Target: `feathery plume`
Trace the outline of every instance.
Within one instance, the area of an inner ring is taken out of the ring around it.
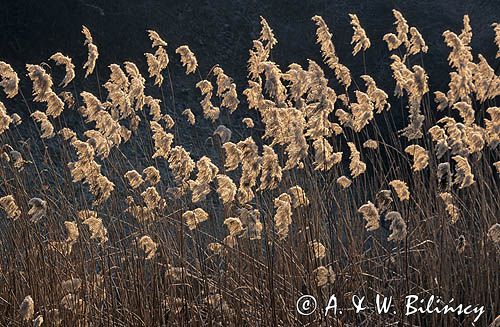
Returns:
[[[162,71],[167,68],[169,62],[169,58],[167,53],[163,46],[159,46],[154,54],[150,53],[145,53],[146,61],[147,61],[149,77],[155,77],[154,85],[161,86],[163,80]]]
[[[379,228],[380,226],[380,218],[378,210],[372,202],[368,201],[368,202],[360,207],[357,211],[357,212],[362,214],[367,223],[366,222],[365,228],[369,231],[373,231]]]
[[[75,106],[75,100],[71,92],[67,91],[62,91],[64,92],[59,93],[59,97],[61,98],[68,108],[74,108]]]
[[[260,80],[260,75],[263,71],[263,67],[262,63],[268,60],[269,56],[269,48],[264,46],[263,43],[257,40],[253,40],[253,48],[249,50],[249,58],[247,62],[248,64],[248,76],[253,80]],[[256,86],[261,84],[253,81],[249,81],[250,86],[255,90]]]
[[[440,163],[438,166],[436,175],[437,177],[439,190],[444,192],[444,191],[448,192],[451,188],[452,184],[452,177],[451,173],[450,164],[447,162],[443,163]]]
[[[47,105],[47,115],[51,116],[55,118],[59,116],[62,112],[64,108],[64,102],[53,92],[52,88],[53,84],[51,76],[40,66],[38,65],[27,64],[26,66],[29,76],[33,83],[33,92],[34,97],[33,101],[38,102],[45,102]]]
[[[241,152],[238,148],[237,145],[231,142],[227,142],[222,145],[225,154],[224,165],[224,166],[227,171],[231,171],[236,169],[240,163],[241,161]]]
[[[19,312],[23,321],[29,321],[33,318],[34,312],[34,302],[31,296],[27,295],[23,300],[19,307]]]
[[[223,247],[223,245],[219,243],[209,243],[207,246],[207,247],[211,252],[216,253],[220,253]]]
[[[312,21],[316,24],[317,28],[316,33],[317,39],[317,43],[320,44],[323,57],[328,66],[333,69],[338,62],[339,61],[332,41],[332,34],[329,29],[326,23],[321,16],[316,15],[312,17]]]
[[[447,97],[443,92],[437,91],[435,93],[434,91],[435,98],[434,102],[438,104],[436,110],[441,111],[448,107],[449,101]]]
[[[143,170],[144,180],[151,185],[157,185],[160,181],[161,178],[160,173],[154,166],[149,166]]]
[[[154,99],[154,98],[150,96],[146,96],[144,99],[145,105],[147,105],[150,109],[150,115],[152,116],[152,120],[156,122],[159,122],[163,117],[161,113],[161,108],[160,104],[161,100],[157,99]]]
[[[217,77],[217,93],[216,91],[217,96],[222,97],[221,106],[230,110],[230,114],[234,112],[239,104],[239,99],[238,101],[237,96],[236,85],[232,81],[230,77],[226,75],[221,67],[215,67],[213,71],[215,76]]]
[[[366,51],[371,45],[371,43],[369,39],[366,34],[365,30],[362,28],[358,18],[357,15],[353,14],[349,14],[349,15],[351,19],[350,25],[351,24],[354,31],[353,38],[352,36],[351,44],[355,44],[355,45],[352,53],[354,57],[360,50]]]
[[[391,51],[397,49],[401,44],[400,40],[398,38],[395,34],[391,33],[388,33],[383,36],[383,40],[387,43],[389,51]]]
[[[429,162],[429,158],[428,151],[427,151],[422,147],[416,144],[412,144],[414,145],[410,145],[405,148],[405,152],[409,154],[413,157],[413,163],[412,168],[414,172],[420,171],[427,167]]]
[[[494,29],[495,34],[495,38],[494,40],[496,45],[498,49],[497,53],[495,58],[500,58],[500,24],[498,23],[494,23],[491,25]]]
[[[260,15],[261,32],[259,37],[259,41],[263,43],[266,43],[266,48],[268,51],[272,49],[277,43],[278,42],[274,35],[273,31],[265,19],[261,16]]]
[[[148,34],[149,37],[152,42],[152,48],[160,46],[166,47],[167,46],[167,42],[164,41],[159,35],[156,31],[152,30],[147,30]]]
[[[458,110],[460,115],[463,120],[465,125],[469,126],[473,124],[475,119],[474,117],[475,113],[471,105],[465,102],[458,102],[453,105],[453,109],[454,109]]]
[[[223,144],[230,141],[232,135],[232,131],[224,125],[219,125],[216,129],[213,134],[215,136],[216,134],[219,138],[221,142],[221,144]]]
[[[366,94],[368,95],[369,99],[373,104],[374,108],[376,109],[376,113],[381,113],[384,109],[389,110],[391,106],[388,102],[388,96],[386,92],[381,89],[377,87],[375,80],[369,75],[361,75],[361,77],[365,83],[367,89]]]
[[[489,146],[494,149],[500,142],[500,107],[489,107],[486,111],[492,119],[484,119],[485,124],[486,136],[487,141]]]
[[[326,255],[326,247],[320,242],[316,240],[309,242],[309,246],[315,258],[319,259],[323,259]]]
[[[369,97],[366,93],[355,90],[356,102],[351,104],[352,118],[351,116],[349,124],[353,128],[355,132],[359,132],[366,126],[367,126],[374,117],[374,106]]]
[[[478,64],[471,64],[471,68],[473,76],[473,82],[475,87],[475,91],[477,99],[482,103],[489,99],[493,99],[500,95],[500,77],[495,74],[495,70],[490,66],[485,58],[480,54],[478,54],[479,62]]]
[[[67,234],[66,243],[72,244],[76,242],[79,236],[79,230],[77,226],[76,222],[69,221],[65,221],[64,224],[66,231]]]
[[[389,184],[395,191],[398,197],[401,201],[409,200],[410,198],[410,193],[407,185],[406,182],[399,180],[394,180],[389,183]]]
[[[279,126],[288,126],[288,128],[283,135],[278,134],[273,143],[278,143],[282,142],[286,144],[285,151],[287,158],[284,169],[287,170],[303,165],[302,160],[307,157],[309,147],[304,132],[304,128],[305,120],[299,110],[293,108],[282,113],[289,116],[284,120],[279,122]],[[283,136],[283,140],[278,139]],[[280,128],[282,133],[283,129]]]
[[[333,148],[326,138],[320,137],[313,142],[313,147],[315,152],[314,169],[316,170],[325,171],[329,170],[341,162],[343,153],[341,152],[334,152]]]
[[[360,160],[360,153],[356,148],[355,144],[352,142],[347,142],[351,152],[349,168],[351,172],[352,177],[355,178],[364,173],[366,169],[366,164]]]
[[[247,128],[254,128],[254,123],[252,119],[247,117],[242,120],[242,124],[243,122]]]
[[[34,197],[36,198],[31,198],[28,203],[30,207],[29,212],[28,210],[28,215],[31,216],[30,221],[34,223],[36,223],[42,218],[46,215],[47,209],[47,202],[39,198]]]
[[[379,143],[375,140],[369,139],[363,143],[363,148],[374,149],[372,150],[378,149],[379,145]]]
[[[93,73],[99,54],[97,46],[93,43],[93,39],[89,29],[85,26],[82,26],[82,32],[85,36],[85,40],[84,45],[87,45],[88,51],[88,55],[87,60],[84,64],[82,68],[86,70],[85,77],[85,78]]]
[[[396,25],[397,36],[398,40],[408,48],[409,46],[409,42],[408,37],[409,27],[406,20],[400,12],[394,9],[392,11],[394,16],[396,20],[394,24],[395,25]]]
[[[183,45],[179,47],[178,47],[175,52],[181,56],[181,59],[182,65],[186,67],[186,74],[194,73],[196,70],[198,65],[197,60],[194,54],[189,48],[187,45]]]
[[[131,171],[127,171],[124,176],[126,178],[129,185],[133,189],[135,189],[141,186],[144,182],[141,175],[135,170],[129,170]]]
[[[24,165],[32,162],[24,160],[20,152],[13,150],[12,150],[9,153],[11,161],[12,160],[14,168],[15,168],[19,171],[21,171],[24,169]]]
[[[428,47],[419,31],[414,27],[410,27],[409,32],[411,36],[410,38],[409,45],[410,45],[408,51],[407,50],[408,55],[415,55],[421,52],[426,53],[428,52]]]
[[[1,79],[0,85],[3,89],[7,96],[7,98],[12,98],[18,94],[19,88],[19,79],[17,73],[12,69],[11,65],[5,62],[0,61],[0,75]]]
[[[144,93],[145,85],[144,86],[145,80],[141,74],[137,66],[132,62],[124,62],[125,69],[130,80],[130,83],[128,93],[129,101],[134,107],[136,111],[142,110],[145,104],[146,100]]]
[[[157,209],[161,209],[165,208],[166,204],[166,203],[165,199],[162,199],[155,187],[149,186],[145,191],[141,193],[141,195],[145,204],[148,209],[152,210]]]
[[[318,287],[322,287],[328,284],[328,283],[332,284],[334,283],[336,279],[336,275],[334,272],[332,267],[330,265],[327,269],[325,266],[319,266],[319,267],[313,270],[313,272],[314,278]]]
[[[224,224],[227,228],[230,236],[236,236],[240,235],[243,231],[243,226],[241,221],[239,218],[229,217],[231,218],[227,218],[224,220]]]
[[[289,87],[290,95],[293,100],[297,102],[310,90],[311,86],[311,76],[308,71],[304,70],[299,64],[293,63],[288,66],[289,70],[283,76],[284,79],[289,82]],[[318,74],[314,76],[321,76],[320,69],[319,67],[316,66],[314,67],[318,73]],[[319,78],[318,81],[323,81],[323,79]]]
[[[444,129],[437,125],[435,125],[428,130],[429,135],[430,135],[432,140],[435,144],[435,149],[437,158],[440,159],[443,157],[450,148],[448,144],[448,137]]]
[[[197,228],[199,224],[207,220],[208,220],[208,214],[204,210],[200,208],[197,208],[192,211],[187,211],[182,214],[182,217],[185,222],[190,230],[193,230]]]
[[[188,108],[189,109],[185,109],[182,113],[186,118],[190,125],[195,125],[196,121],[195,117],[192,111]]]
[[[276,211],[274,216],[275,228],[280,240],[285,239],[288,234],[289,228],[292,222],[292,214],[291,197],[286,193],[282,193],[280,196],[274,199],[274,204]]]
[[[252,138],[250,137],[242,141],[238,142],[237,146],[241,155],[242,171],[239,184],[238,197],[238,201],[242,204],[247,203],[253,199],[255,195],[254,194],[253,189],[256,184],[258,176],[261,170],[262,164],[262,158],[258,154],[258,147]]]
[[[352,183],[352,182],[348,177],[344,176],[339,176],[341,177],[337,178],[336,183],[344,189],[348,188]]]
[[[21,211],[17,205],[12,195],[7,195],[0,198],[0,205],[7,215],[7,217],[15,220],[16,219],[21,215]]]
[[[215,178],[219,171],[218,167],[214,165],[208,157],[204,156],[200,158],[196,164],[198,171],[197,175],[196,180],[192,181],[193,180],[188,181],[190,188],[192,192],[192,202],[196,203],[205,199],[210,192],[211,191],[209,183]]]
[[[498,223],[496,223],[489,228],[487,236],[496,244],[500,244],[500,224]]]
[[[98,239],[101,245],[107,242],[108,238],[108,234],[106,229],[103,224],[101,219],[97,217],[97,212],[89,210],[78,211],[78,215],[81,220],[83,220],[83,224],[87,225],[91,233],[91,239]]]
[[[230,177],[222,174],[220,174],[215,177],[217,184],[217,192],[220,198],[224,204],[230,203],[230,202],[234,201],[235,195],[236,197],[237,187],[235,183],[234,183]]]
[[[175,122],[171,116],[167,114],[164,114],[161,118],[165,123],[165,124],[168,129],[172,129],[174,127],[175,123]]]
[[[282,177],[282,170],[278,158],[277,154],[274,152],[273,148],[267,145],[263,145],[263,149],[262,162],[260,182],[259,191],[275,189],[281,181]]]
[[[64,78],[62,82],[61,81],[60,86],[65,87],[74,79],[75,75],[75,66],[72,62],[72,60],[70,57],[66,56],[59,52],[57,52],[50,57],[50,59],[56,62],[56,65],[64,65],[66,73]]]
[[[282,81],[283,75],[277,64],[271,61],[266,61],[261,63],[265,76],[265,83],[264,87],[266,91],[272,99],[278,103],[282,103],[286,100],[287,96],[287,91]]]
[[[10,124],[13,122],[12,118],[8,115],[7,110],[3,103],[0,100],[0,135],[4,133],[5,131],[9,129]]]
[[[144,235],[138,241],[138,243],[141,248],[145,252],[146,256],[146,260],[150,260],[151,259],[155,256],[157,249],[158,245],[154,242],[150,236]]]
[[[220,109],[212,104],[211,100],[213,89],[212,84],[207,80],[202,80],[195,85],[201,92],[204,98],[200,103],[203,110],[204,117],[214,122],[219,118],[220,113]]]
[[[376,206],[379,212],[379,215],[381,215],[385,212],[390,209],[391,205],[393,202],[392,194],[390,190],[381,190],[376,194],[375,203]]]
[[[169,167],[172,171],[174,178],[177,183],[181,183],[186,181],[189,177],[195,166],[194,162],[191,158],[189,153],[181,146],[177,146],[171,149],[170,154],[168,158]]]
[[[297,185],[289,188],[287,193],[290,195],[291,199],[292,207],[296,208],[309,205],[309,200],[306,195],[304,191],[300,186]]]
[[[108,91],[108,99],[110,103],[111,107],[111,114],[113,118],[118,119],[124,119],[129,117],[134,116],[134,112],[129,93],[130,82],[126,74],[120,66],[116,64],[112,64],[108,66],[111,72],[109,80],[104,84],[104,88]]]
[[[246,205],[239,209],[239,217],[241,221],[244,226],[244,230],[240,237],[243,238],[247,238],[251,240],[260,240],[263,226],[260,220],[261,215],[259,211],[248,205]]]
[[[439,196],[444,203],[446,207],[445,208],[446,212],[447,212],[451,219],[451,224],[455,224],[459,217],[459,212],[460,212],[458,208],[454,203],[453,197],[451,193],[447,192],[443,192],[439,194]]]
[[[470,186],[475,183],[474,176],[472,173],[472,170],[467,158],[457,155],[451,158],[456,162],[454,184],[458,184],[460,189]]]
[[[162,157],[165,159],[167,159],[169,155],[173,141],[174,136],[170,133],[166,133],[161,125],[157,122],[151,120],[150,126],[153,133],[153,137],[155,149],[155,153],[153,154],[152,158]]]
[[[387,221],[391,221],[390,229],[391,233],[388,238],[387,240],[390,241],[401,241],[405,239],[407,234],[407,226],[400,213],[395,211],[391,211],[386,214],[385,218]]]
[[[343,85],[347,88],[351,85],[351,77],[349,69],[345,66],[339,63],[339,59],[336,54],[335,48],[332,41],[332,35],[328,27],[325,22],[321,16],[315,15],[312,19],[315,23],[317,27],[316,33],[317,37],[317,43],[320,44],[321,48],[322,55],[325,62],[330,68],[334,70],[336,78]]]

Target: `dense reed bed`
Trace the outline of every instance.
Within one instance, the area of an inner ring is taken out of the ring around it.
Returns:
[[[66,54],[56,53],[44,63],[26,65],[26,77],[1,60],[0,150],[0,325],[5,326],[387,326],[487,326],[499,314],[500,196],[500,107],[495,106],[500,94],[499,58],[487,58],[472,52],[469,18],[464,16],[462,31],[444,31],[443,40],[449,48],[449,81],[449,90],[429,90],[425,61],[433,60],[423,35],[394,9],[395,23],[382,40],[370,40],[357,15],[351,15],[353,55],[363,64],[373,42],[386,42],[395,84],[383,91],[367,66],[363,76],[353,76],[335,52],[335,36],[321,16],[312,17],[323,62],[308,60],[307,65],[272,62],[272,50],[280,44],[265,19],[261,18],[261,33],[249,52],[247,85],[237,86],[218,64],[206,73],[198,70],[198,60],[210,60],[192,52],[187,44],[173,47],[164,40],[169,34],[148,31],[152,46],[141,60],[108,65],[99,62],[99,42],[85,26],[82,31],[87,61],[76,66]],[[393,296],[395,307],[402,308],[406,295],[437,296],[448,302],[485,306],[476,323],[473,315],[445,314],[406,314],[402,309],[380,315],[372,309],[357,313],[349,306],[352,295],[366,296],[365,306],[374,308],[376,295]],[[170,69],[179,64],[192,79],[192,94],[200,103],[181,110],[175,100],[176,88]],[[305,293],[316,297],[319,310],[305,317],[296,310],[296,300]],[[341,315],[323,314],[332,293],[346,309]],[[500,48],[500,25],[493,25],[492,40]],[[85,79],[89,89],[81,89],[75,79]],[[147,64],[148,72],[139,71]]]

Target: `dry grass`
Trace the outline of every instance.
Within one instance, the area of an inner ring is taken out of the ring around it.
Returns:
[[[90,78],[99,72],[98,42],[86,27],[82,28],[89,59],[77,69],[67,55],[57,52],[51,58],[57,65],[27,65],[33,99],[20,87],[18,76],[7,63],[0,62],[1,85],[7,98],[0,105],[0,205],[1,209],[0,322],[2,326],[44,325],[51,326],[184,326],[213,325],[236,326],[265,325],[426,326],[471,324],[471,316],[427,314],[404,317],[404,310],[385,315],[347,310],[339,319],[320,313],[304,317],[295,312],[295,301],[303,294],[313,294],[322,308],[334,293],[345,307],[353,293],[367,297],[367,305],[374,306],[375,293],[393,297],[399,307],[409,293],[424,297],[434,294],[459,303],[484,305],[486,311],[477,324],[485,327],[499,312],[500,203],[499,171],[500,109],[495,105],[500,93],[500,79],[482,55],[474,56],[470,47],[472,32],[466,15],[461,33],[443,32],[444,40],[450,48],[450,90],[430,93],[424,64],[428,57],[424,37],[395,10],[395,33],[385,34],[395,85],[395,100],[376,84],[376,76],[353,76],[336,55],[333,36],[323,17],[313,16],[325,68],[310,59],[306,68],[294,63],[285,72],[270,58],[279,41],[263,17],[260,38],[254,41],[248,62],[248,85],[241,98],[233,81],[218,65],[202,77],[196,55],[184,44],[173,50],[156,31],[148,31],[154,51],[145,54],[150,81],[143,77],[135,63],[111,64],[108,82],[95,85],[99,95],[75,87],[74,76]],[[193,80],[193,92],[201,91],[200,107],[179,111],[175,103],[175,86],[169,66],[182,65]],[[371,42],[358,17],[351,14],[353,55],[369,56]],[[9,108],[15,99],[21,100],[30,116],[23,119]],[[400,130],[391,113],[394,109],[403,112],[408,125]],[[66,69],[58,87],[54,81],[60,64]]]

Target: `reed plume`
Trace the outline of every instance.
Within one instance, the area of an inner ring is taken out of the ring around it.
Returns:
[[[75,69],[74,71],[75,66],[72,62],[72,60],[70,57],[66,56],[59,52],[56,53],[49,58],[57,63],[55,64],[58,65],[63,65],[65,68],[66,73],[64,78],[62,82],[61,81],[60,86],[65,87],[75,78]]]
[[[85,40],[84,45],[86,45],[88,49],[88,54],[87,61],[83,64],[83,69],[85,69],[85,78],[92,74],[95,69],[97,58],[98,60],[99,54],[97,46],[93,43],[93,38],[90,31],[86,26],[82,26],[82,34],[84,34]]]
[[[143,249],[146,255],[146,260],[150,260],[151,259],[155,256],[157,249],[158,245],[154,242],[150,236],[144,235],[138,241],[139,246]]]
[[[354,56],[361,50],[366,51],[371,45],[371,43],[369,39],[366,34],[365,30],[362,28],[358,18],[357,15],[353,14],[349,14],[350,18],[351,18],[351,22],[350,22],[354,31],[353,38],[352,36],[351,44],[355,44],[354,48],[352,52],[353,56]]]
[[[47,202],[39,198],[31,198],[28,203],[30,207],[29,212],[28,210],[28,215],[31,216],[30,221],[34,223],[36,223],[46,215],[47,211]]]
[[[389,183],[389,184],[395,191],[401,201],[405,201],[410,199],[410,193],[407,185],[406,182],[399,180],[394,180]]]
[[[0,205],[2,208],[6,213],[8,218],[15,219],[19,218],[20,214],[21,216],[21,211],[17,205],[12,195],[7,195],[0,198]]]
[[[29,321],[33,318],[34,312],[34,302],[31,296],[29,295],[27,296],[26,296],[22,302],[19,307],[19,312],[23,321]]]
[[[405,239],[407,234],[407,227],[406,223],[401,216],[402,215],[398,212],[393,211],[386,213],[385,219],[389,221],[391,221],[390,229],[391,233],[388,238],[388,241],[401,241]]]
[[[181,61],[182,65],[186,67],[186,74],[194,73],[198,67],[198,63],[196,58],[194,54],[189,48],[186,44],[182,46],[178,47],[175,52],[181,56]]]
[[[1,79],[0,85],[3,89],[7,96],[7,98],[11,98],[15,97],[18,93],[19,89],[19,79],[17,73],[13,69],[10,64],[6,63],[7,62],[0,61],[0,75]]]
[[[351,152],[349,168],[351,173],[352,177],[355,178],[362,174],[366,171],[366,164],[360,160],[360,153],[356,148],[355,144],[352,142],[347,142]]]
[[[288,234],[289,228],[292,222],[292,212],[291,199],[290,195],[286,194],[287,193],[282,193],[281,195],[274,199],[274,204],[276,211],[274,218],[276,232],[280,240],[282,240],[286,238]]]
[[[373,231],[378,229],[380,226],[380,218],[378,210],[372,202],[368,201],[367,203],[362,205],[358,210],[358,213],[361,213],[366,221],[365,229],[369,231]]]

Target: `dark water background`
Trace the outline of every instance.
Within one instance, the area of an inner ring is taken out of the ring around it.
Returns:
[[[458,33],[462,27],[463,14],[469,13],[474,34],[472,43],[474,54],[483,53],[493,68],[498,67],[499,60],[494,59],[496,48],[493,42],[494,35],[491,23],[500,21],[500,0],[451,1],[447,0],[397,1],[377,0],[363,1],[321,0],[303,1],[214,0],[206,1],[172,1],[150,0],[141,1],[121,0],[110,1],[82,0],[0,0],[0,60],[10,62],[27,83],[23,64],[46,62],[53,53],[59,51],[71,57],[78,68],[76,82],[82,83],[82,65],[86,58],[86,50],[83,46],[83,37],[80,31],[83,24],[89,27],[100,50],[100,56],[97,67],[103,82],[108,76],[107,64],[132,60],[138,64],[143,74],[147,75],[143,52],[151,51],[146,29],[155,29],[169,43],[168,51],[172,61],[179,59],[173,50],[180,45],[187,43],[197,56],[203,77],[214,64],[221,64],[227,74],[235,79],[239,89],[246,86],[246,62],[253,39],[257,38],[260,30],[259,15],[264,16],[274,30],[279,42],[271,57],[284,69],[292,62],[304,64],[308,58],[320,61],[319,47],[315,43],[315,27],[310,18],[316,14],[323,16],[334,35],[334,41],[341,61],[350,68],[356,81],[364,71],[361,54],[352,58],[350,41],[352,34],[348,13],[356,13],[372,42],[372,46],[366,54],[367,71],[390,95],[394,87],[389,68],[389,53],[382,37],[385,33],[394,31],[391,9],[396,8],[403,13],[411,26],[415,26],[422,34],[430,49],[429,53],[423,56],[423,63],[430,77],[430,90],[444,90],[449,80],[446,59],[448,50],[443,41],[442,32],[449,29]],[[199,101],[198,97],[190,97],[198,77],[184,76],[182,68],[172,69],[176,95],[182,102]],[[96,83],[81,87],[92,91]],[[412,64],[422,64],[421,58],[417,56]]]

